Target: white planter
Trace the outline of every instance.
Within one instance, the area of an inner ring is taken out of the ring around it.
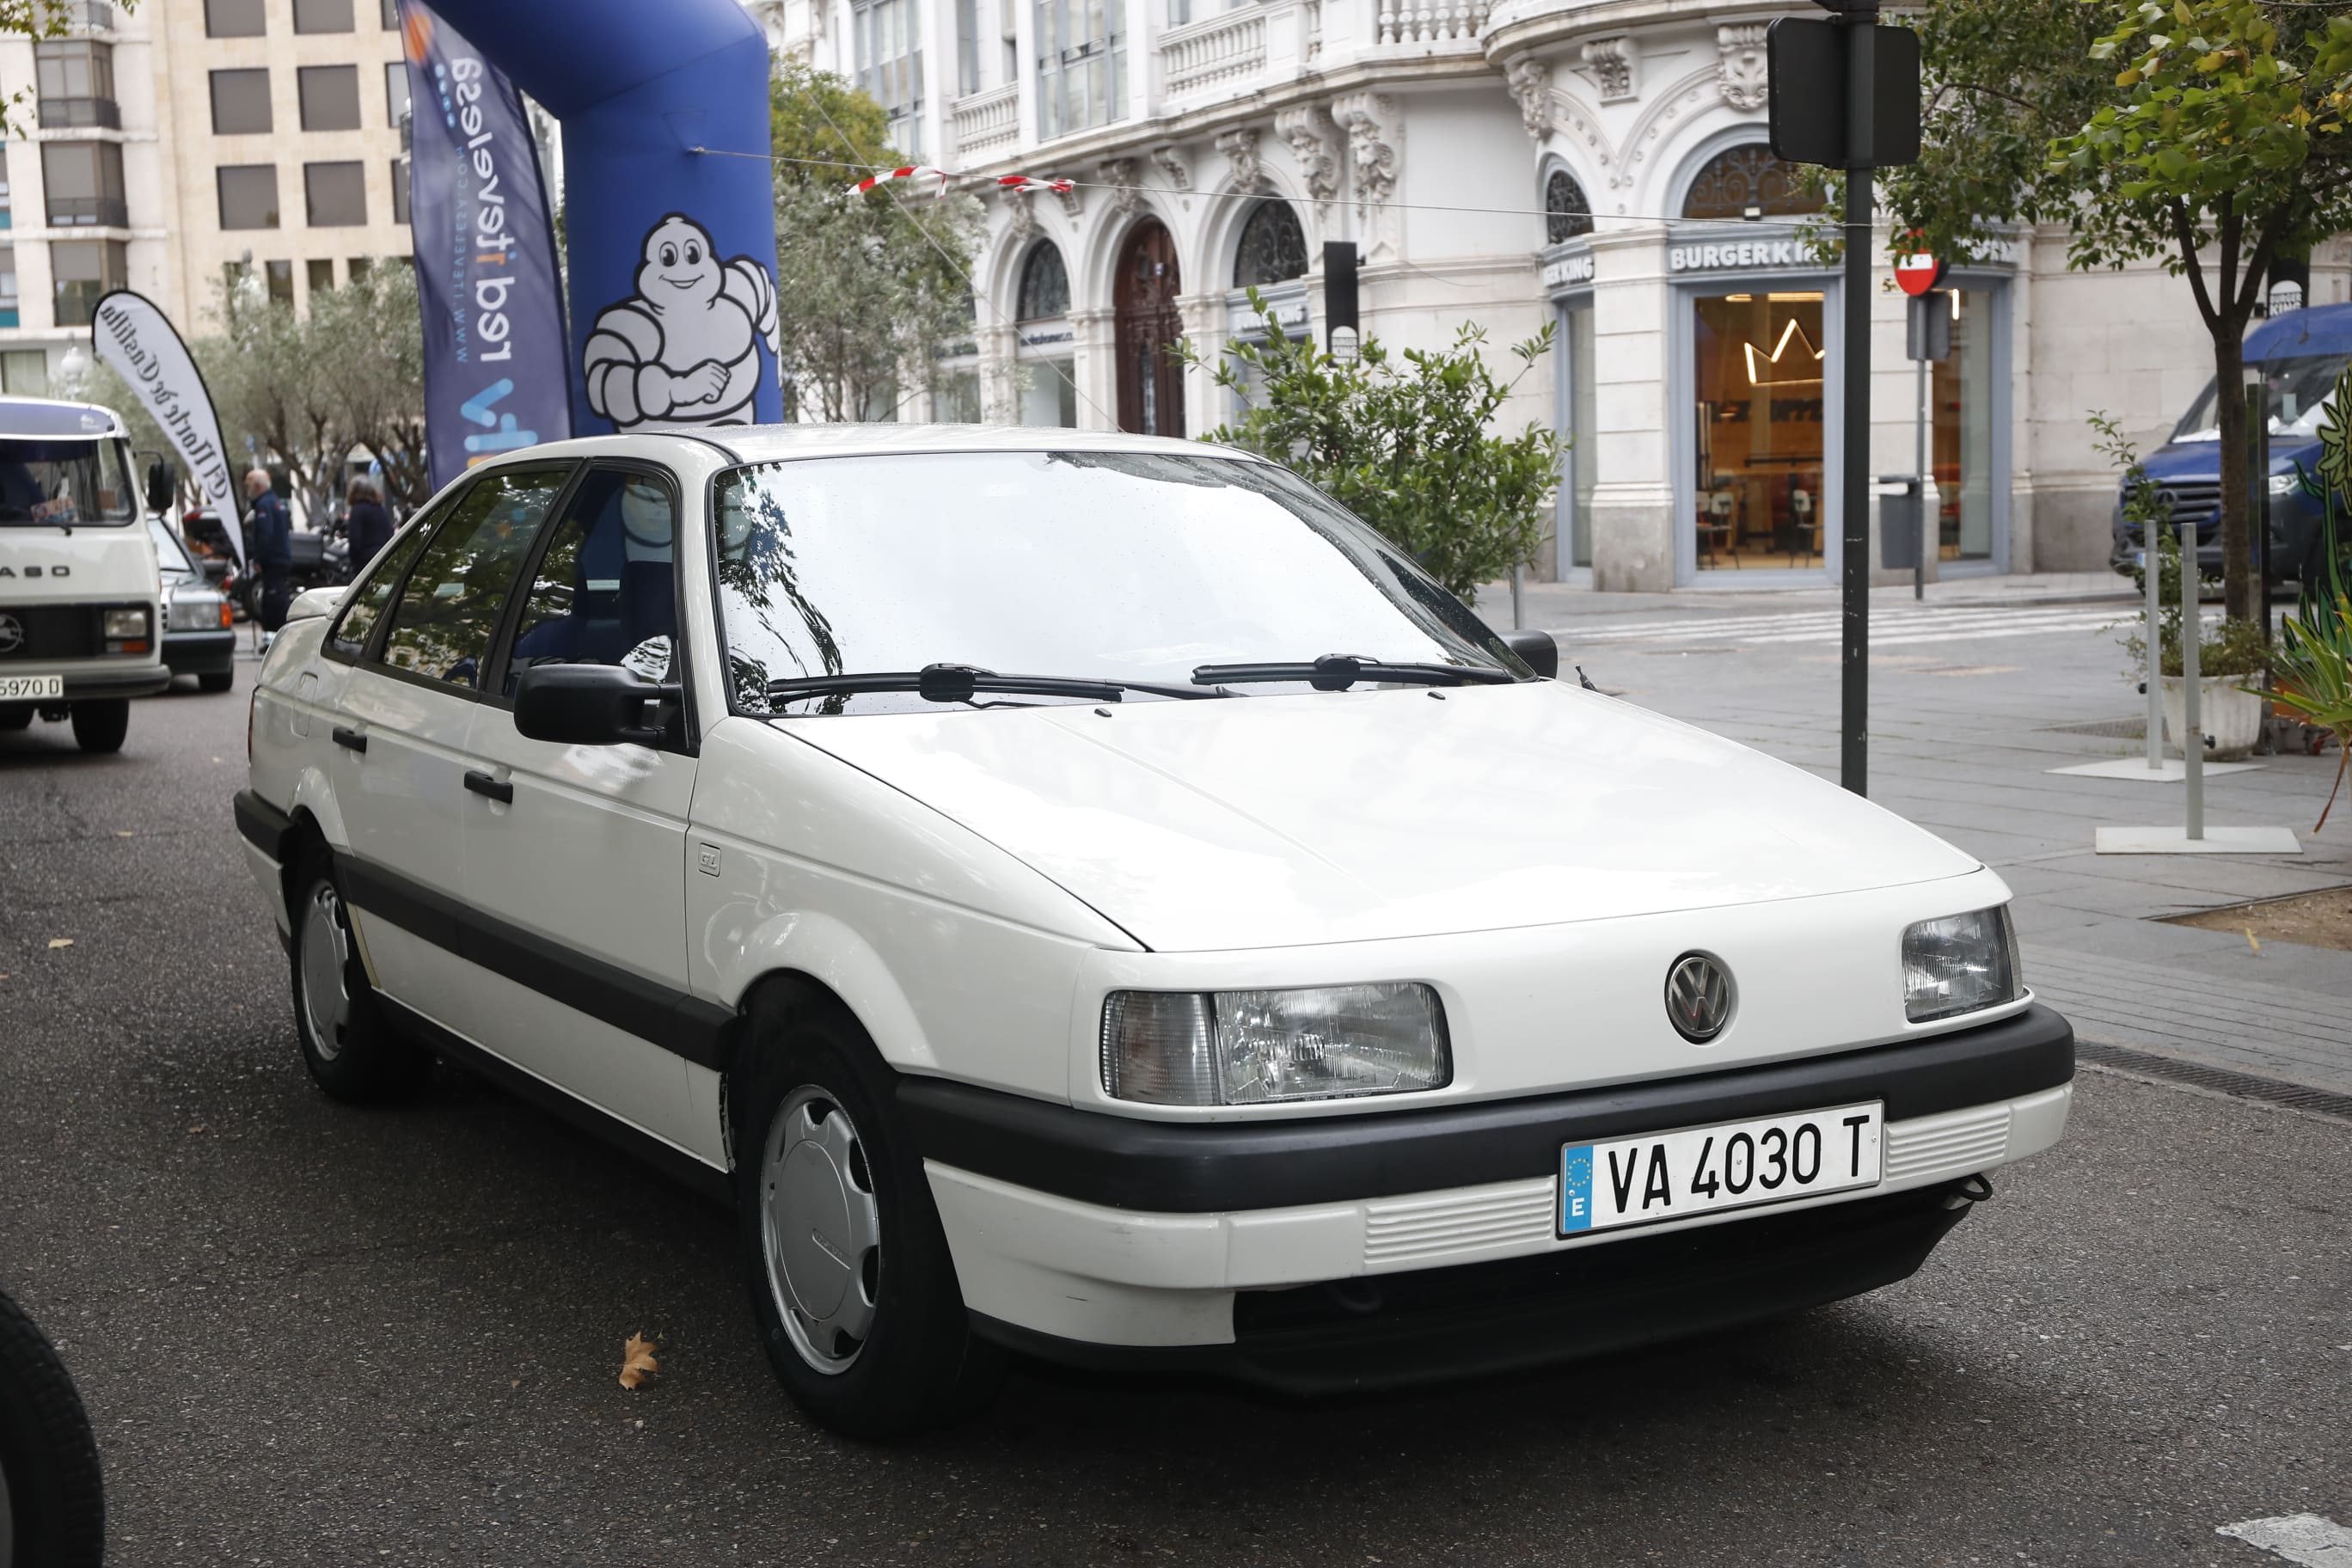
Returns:
[[[2237,684],[2240,677],[2203,677],[2200,682],[2200,723],[2203,733],[2212,738],[2214,744],[2203,753],[2207,761],[2231,761],[2249,755],[2260,738],[2264,699],[2260,692]],[[2173,752],[2185,756],[2179,739],[2186,730],[2183,678],[2167,677],[2162,681],[2166,739]]]

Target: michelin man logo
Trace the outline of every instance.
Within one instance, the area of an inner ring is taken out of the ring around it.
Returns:
[[[780,351],[778,304],[771,274],[748,256],[720,262],[708,231],[683,214],[666,215],[646,236],[634,295],[602,310],[583,354],[589,407],[624,431],[651,423],[716,425],[751,422],[760,372],[758,346],[763,341],[772,355]]]

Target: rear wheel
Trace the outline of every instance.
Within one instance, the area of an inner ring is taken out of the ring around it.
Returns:
[[[79,748],[85,752],[104,754],[119,752],[127,735],[131,702],[125,699],[77,701],[71,707],[71,727]]]
[[[893,1102],[890,1075],[862,1029],[839,1005],[773,986],[754,1000],[739,1109],[739,1211],[755,1313],[773,1369],[796,1403],[818,1422],[846,1436],[879,1441],[951,1422],[983,1401],[995,1387],[1002,1355],[971,1333],[950,1257],[922,1169]]]
[[[326,857],[315,852],[301,863],[293,880],[297,897],[291,911],[294,932],[290,957],[295,1021],[305,1064],[323,1092],[339,1100],[359,1104],[397,1098],[413,1090],[429,1071],[430,1056],[395,1030],[370,984]]]
[[[197,678],[200,690],[209,693],[224,692],[232,689],[234,682],[234,670],[226,671],[200,673]]]
[[[92,1431],[79,1396],[54,1347],[10,1297],[0,1291],[0,1565],[12,1563],[19,1568],[97,1568],[103,1556],[104,1505],[100,1460]]]

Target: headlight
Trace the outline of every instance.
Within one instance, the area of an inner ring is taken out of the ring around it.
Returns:
[[[223,624],[222,616],[227,602],[218,595],[205,593],[183,593],[173,599],[169,612],[169,627],[177,630],[203,630],[216,629]]]
[[[1929,1021],[2002,1005],[2022,994],[2014,929],[2005,905],[1913,924],[1905,931],[1902,946],[1906,1016],[1912,1023]]]
[[[1101,1030],[1101,1072],[1104,1088],[1113,1098],[1160,1105],[1234,1105],[1350,1097],[1443,1088],[1450,1079],[1450,1057],[1442,1006],[1431,987],[1408,982],[1209,994],[1119,991],[1106,998]]]
[[[147,613],[142,607],[109,609],[104,613],[103,636],[111,640],[142,638],[148,631]]]
[[[2273,496],[2284,496],[2294,493],[2297,488],[2298,477],[2294,471],[2269,475],[2267,481],[2267,492]]]

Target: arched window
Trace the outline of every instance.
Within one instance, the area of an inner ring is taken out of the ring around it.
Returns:
[[[1056,246],[1049,240],[1040,240],[1031,251],[1024,266],[1019,291],[1016,319],[1024,321],[1066,315],[1070,305],[1070,290],[1065,265]]]
[[[1567,170],[1555,167],[1545,183],[1545,195],[1547,244],[1554,244],[1591,233],[1594,226],[1590,204],[1580,185]]]
[[[1695,219],[1727,219],[1804,214],[1821,210],[1821,197],[1804,191],[1800,170],[1777,159],[1763,143],[1730,147],[1709,160],[1693,182],[1684,201],[1683,216]]]
[[[1234,280],[1236,287],[1266,286],[1303,277],[1308,266],[1305,237],[1297,216],[1288,203],[1276,197],[1257,201],[1241,230]]]

